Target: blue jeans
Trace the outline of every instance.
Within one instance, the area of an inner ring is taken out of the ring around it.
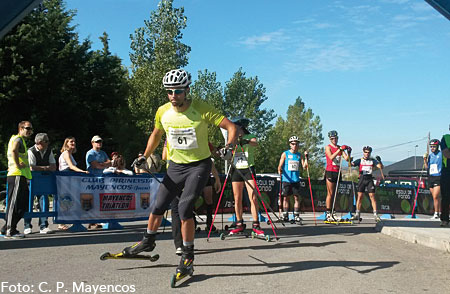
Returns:
[[[39,211],[42,212],[44,211],[43,209],[44,205],[44,199],[45,199],[45,212],[49,212],[49,202],[48,195],[38,195],[34,196],[39,198]],[[48,228],[48,222],[47,217],[40,217],[39,220],[39,225],[41,230],[46,228],[47,226]],[[31,228],[32,228],[31,221],[33,219],[29,218],[24,218],[24,229]]]

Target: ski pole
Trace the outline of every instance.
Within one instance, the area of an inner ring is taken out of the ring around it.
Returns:
[[[272,230],[274,234],[276,240],[280,240],[279,239],[275,231],[274,225],[272,220],[263,201],[262,202],[266,214],[269,219]],[[259,189],[255,178],[252,172],[251,171],[250,167],[248,167],[256,188],[257,192],[258,192],[258,196],[262,199],[262,197]],[[248,164],[248,159],[242,146],[241,145],[241,149],[244,157]]]
[[[341,155],[340,159],[338,175],[336,186],[335,193],[333,196],[334,196],[333,201],[332,209],[331,213],[332,217],[334,212],[335,203],[337,196],[337,195],[339,184],[340,177],[342,164],[342,157]]]
[[[212,230],[219,206],[220,206],[221,201],[225,188],[231,169],[231,164],[230,167],[228,169],[221,192],[215,211],[213,219],[209,230],[207,238],[207,242],[209,242],[209,238]],[[233,154],[232,159],[234,159],[236,148],[237,150],[237,146],[236,144]],[[223,224],[223,219],[222,220],[222,226]],[[222,218],[223,218],[223,214],[222,213]]]
[[[279,217],[281,217],[282,213],[283,200],[282,195],[282,174],[280,174],[280,178],[279,191]]]
[[[313,197],[311,183],[310,179],[309,166],[308,157],[306,154],[305,159],[306,157],[307,167],[307,172],[309,187],[311,199],[312,204],[313,214],[315,225],[317,225],[315,214],[315,210]]]

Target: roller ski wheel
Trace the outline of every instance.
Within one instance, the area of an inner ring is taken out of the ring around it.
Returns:
[[[158,254],[152,255],[147,255],[139,254],[125,257],[122,252],[115,254],[109,253],[111,252],[106,252],[100,256],[100,260],[105,261],[103,260],[112,259],[120,259],[139,260],[148,260],[152,262],[154,262],[158,260],[160,256]]]
[[[251,238],[254,239],[259,239],[264,240],[268,242],[272,241],[271,240],[271,239],[270,235],[258,234],[252,231],[251,234]]]

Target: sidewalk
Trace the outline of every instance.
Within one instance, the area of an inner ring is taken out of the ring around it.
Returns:
[[[398,218],[390,220],[384,220],[376,225],[375,230],[383,234],[409,242],[418,244],[440,250],[450,253],[450,227],[445,228],[439,226],[441,221],[433,220],[429,220],[430,216],[424,215],[418,215],[417,219],[404,218],[404,216],[398,216]]]

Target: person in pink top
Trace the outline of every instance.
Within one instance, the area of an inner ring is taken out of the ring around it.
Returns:
[[[332,208],[334,194],[336,189],[336,185],[338,181],[339,175],[339,171],[341,167],[342,156],[345,161],[348,161],[349,155],[344,151],[351,152],[351,148],[345,145],[339,146],[338,143],[338,135],[337,131],[333,130],[327,134],[330,140],[330,144],[325,147],[326,161],[326,170],[325,174],[327,190],[326,205],[326,220],[331,221],[337,220],[337,217],[331,212]]]

